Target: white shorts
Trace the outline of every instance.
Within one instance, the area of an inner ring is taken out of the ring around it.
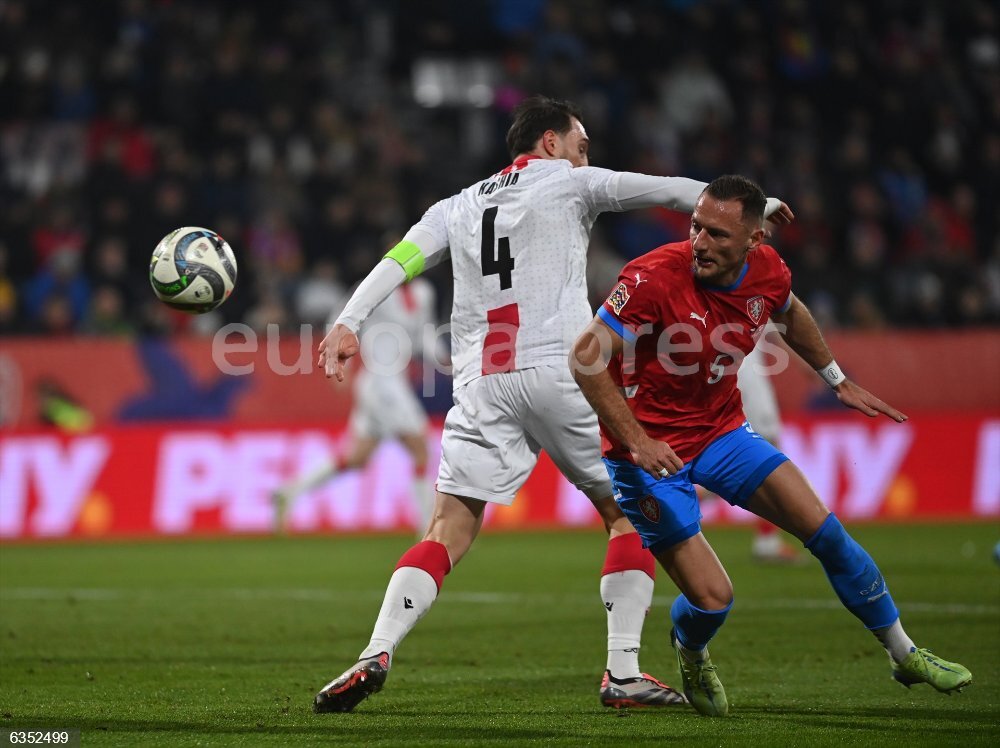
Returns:
[[[509,506],[535,466],[540,450],[544,449],[565,477],[592,500],[611,496],[610,479],[601,458],[600,438],[597,417],[572,378],[568,367],[541,366],[513,372],[480,377],[456,389],[453,395],[455,404],[446,417],[442,439],[442,455],[437,483],[438,491]]]
[[[765,367],[765,360],[760,348],[756,346],[746,357],[739,368],[737,384],[741,392],[744,414],[755,431],[771,443],[777,445],[780,438],[781,427],[780,416],[774,390],[769,377],[753,369],[755,364],[760,370]]]
[[[385,439],[404,434],[424,434],[427,426],[427,414],[406,378],[402,376],[385,376],[361,371],[354,383],[354,407],[351,413],[349,425],[352,434],[361,438]]]

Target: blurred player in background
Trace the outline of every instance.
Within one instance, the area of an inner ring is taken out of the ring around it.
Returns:
[[[774,390],[769,377],[764,373],[766,366],[761,346],[757,344],[744,359],[738,371],[737,385],[741,393],[744,413],[754,431],[780,450],[781,419]],[[800,555],[784,541],[778,527],[763,519],[757,517],[752,545],[752,555],[755,560],[771,563],[794,563],[802,559]],[[765,336],[772,332],[770,324],[764,331]]]
[[[363,468],[384,439],[397,439],[410,455],[413,468],[412,489],[417,505],[418,531],[421,535],[429,523],[433,507],[433,492],[426,472],[428,463],[426,411],[416,395],[405,365],[413,354],[437,355],[428,332],[434,330],[436,297],[433,285],[421,278],[415,278],[412,282],[397,288],[368,318],[361,335],[362,357],[365,365],[354,375],[353,406],[349,421],[349,445],[346,451],[307,474],[279,488],[272,496],[276,514],[276,529],[284,532],[290,510],[297,498],[324,484],[343,471]]]
[[[600,417],[605,458],[619,504],[681,592],[671,607],[673,641],[686,696],[698,712],[712,717],[728,714],[728,700],[706,646],[725,621],[734,600],[731,580],[701,531],[695,482],[791,533],[820,561],[839,599],[880,641],[889,655],[893,677],[905,686],[926,683],[941,692],[957,691],[973,682],[969,670],[916,647],[904,630],[886,582],[872,558],[847,532],[794,465],[747,424],[731,369],[738,357],[751,351],[769,318],[784,325],[784,342],[830,384],[843,404],[874,418],[880,414],[902,423],[907,417],[843,376],[808,309],[791,292],[791,273],[772,247],[761,244],[765,197],[757,186],[744,177],[726,176],[711,182],[692,213],[689,241],[662,246],[626,265],[613,292],[574,346],[571,364],[577,383]]]
[[[454,364],[454,404],[445,421],[434,517],[424,539],[402,555],[391,578],[369,643],[356,663],[322,689],[314,699],[315,712],[348,712],[385,683],[396,647],[433,604],[445,576],[466,553],[481,528],[487,503],[510,505],[544,449],[563,474],[592,500],[611,536],[600,583],[608,624],[608,661],[600,691],[601,703],[613,707],[683,704],[679,693],[639,670],[638,656],[643,620],[652,599],[654,562],[612,497],[607,473],[602,464],[596,419],[565,366],[572,342],[593,316],[586,289],[586,260],[591,228],[600,212],[660,206],[691,212],[703,182],[612,171],[588,166],[589,141],[575,106],[538,96],[520,104],[506,140],[513,163],[498,173],[432,206],[361,284],[319,350],[328,375],[342,379],[344,362],[358,351],[357,330],[373,308],[401,284],[450,255],[453,270],[452,353]],[[792,219],[788,208],[775,199],[770,206],[780,222]]]

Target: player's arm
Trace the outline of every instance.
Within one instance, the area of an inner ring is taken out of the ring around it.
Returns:
[[[805,304],[791,294],[785,311],[775,313],[771,318],[777,323],[784,326],[783,338],[791,349],[820,374],[835,391],[839,400],[846,406],[856,409],[871,417],[875,417],[881,413],[898,422],[907,421],[907,416],[881,400],[849,379],[841,372],[814,319]]]
[[[344,366],[360,349],[357,332],[371,314],[396,288],[414,278],[425,269],[447,256],[448,245],[446,219],[450,198],[439,202],[429,208],[419,223],[413,226],[399,243],[388,252],[380,262],[358,286],[329,332],[319,344],[319,365],[323,367],[327,377],[335,377],[339,381],[344,381]]]
[[[631,412],[620,390],[615,384],[607,369],[608,362],[613,355],[620,355],[624,348],[624,340],[616,331],[598,319],[594,319],[578,338],[570,353],[569,364],[574,377],[584,395],[604,425],[629,449],[636,464],[655,477],[663,477],[663,470],[672,475],[684,466],[667,443],[650,438]]]
[[[655,176],[632,172],[616,172],[596,167],[581,167],[573,170],[574,177],[583,181],[585,191],[595,196],[593,207],[597,213],[605,210],[620,211],[656,207],[662,207],[688,213],[692,212],[707,183],[687,178]],[[794,215],[786,204],[775,198],[767,198],[764,218],[776,225],[788,224],[794,219]]]

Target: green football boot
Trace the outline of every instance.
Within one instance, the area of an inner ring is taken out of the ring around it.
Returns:
[[[716,673],[716,669],[707,654],[703,660],[696,662],[690,662],[683,656],[673,628],[671,634],[671,642],[676,654],[682,681],[683,690],[687,699],[701,715],[719,717],[728,715],[728,703],[724,688]]]
[[[929,649],[913,649],[907,657],[900,662],[892,661],[892,675],[895,680],[908,688],[915,684],[926,683],[941,692],[949,694],[954,691],[959,691],[972,683],[972,673],[960,664],[944,660],[936,656]]]

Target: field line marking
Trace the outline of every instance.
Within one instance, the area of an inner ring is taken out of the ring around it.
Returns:
[[[284,600],[325,603],[348,599],[361,600],[379,600],[384,596],[383,590],[341,590],[321,588],[245,588],[161,589],[155,590],[119,588],[8,587],[0,589],[0,599],[15,600],[75,600],[93,602],[133,601],[180,597],[202,600],[219,597],[242,600]],[[599,604],[599,595],[550,594],[542,592],[512,593],[477,591],[445,591],[439,603],[493,605],[548,602],[586,606]],[[775,598],[764,600],[739,600],[736,609],[758,610],[779,609],[785,610],[804,609],[836,610],[842,607],[840,602],[831,598]],[[904,612],[991,616],[1000,614],[1000,605],[904,601],[898,604]],[[672,603],[674,597],[654,596],[654,605],[666,607]]]

